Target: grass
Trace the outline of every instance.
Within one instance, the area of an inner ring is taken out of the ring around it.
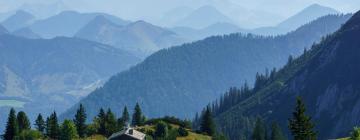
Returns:
[[[5,107],[6,106],[11,107],[15,107],[20,108],[24,107],[25,102],[14,100],[0,100],[0,107]]]
[[[350,138],[339,138],[341,139],[336,139],[339,140],[350,140]]]
[[[189,132],[189,135],[185,137],[179,137],[175,140],[211,140],[211,137],[209,136],[204,135],[200,134],[192,133],[194,132]]]

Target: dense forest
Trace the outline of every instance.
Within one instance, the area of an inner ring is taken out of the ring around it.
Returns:
[[[318,134],[318,139],[324,139],[342,137],[348,136],[350,130],[358,124],[356,122],[358,114],[356,112],[358,105],[357,97],[359,80],[354,77],[358,77],[358,72],[360,67],[358,62],[360,50],[359,45],[360,43],[357,37],[360,33],[360,12],[358,12],[345,24],[335,33],[326,37],[319,44],[314,44],[310,50],[304,50],[304,54],[296,58],[289,57],[286,65],[281,69],[277,71],[275,69],[264,74],[257,74],[255,85],[252,89],[246,84],[240,88],[232,88],[218,100],[209,105],[215,114],[215,121],[218,129],[231,139],[249,139],[257,122],[258,117],[262,118],[266,122],[278,122],[280,127],[285,130],[289,124],[286,120],[291,117],[291,109],[294,104],[293,100],[298,96],[302,96],[307,108],[309,108],[308,112],[316,123],[314,129]],[[289,136],[291,131],[283,131]],[[194,121],[197,127],[197,121]]]
[[[141,63],[127,71],[122,72],[114,76],[102,87],[96,90],[79,102],[88,108],[118,108],[127,105],[134,108],[134,104],[129,101],[137,101],[142,105],[145,113],[152,117],[157,117],[165,115],[173,115],[183,118],[190,118],[199,110],[211,101],[216,99],[222,91],[226,90],[229,86],[243,85],[246,81],[250,84],[254,82],[254,76],[257,71],[264,71],[265,68],[279,67],[285,64],[290,54],[296,56],[301,54],[306,46],[310,46],[315,42],[320,40],[322,36],[331,33],[340,27],[351,15],[330,15],[319,19],[303,26],[295,31],[288,34],[274,37],[268,37],[258,36],[250,34],[246,35],[239,33],[222,36],[218,36],[210,37],[204,40],[162,50],[157,52],[149,57]],[[71,116],[76,110],[76,105],[63,114],[60,118],[66,118]],[[96,116],[96,111],[89,111],[89,116]]]

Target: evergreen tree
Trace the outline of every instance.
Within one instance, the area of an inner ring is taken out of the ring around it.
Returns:
[[[105,125],[106,127],[105,136],[109,137],[110,136],[117,131],[118,131],[117,126],[117,121],[115,116],[109,108],[106,114],[106,121],[105,119],[106,125]]]
[[[41,114],[39,114],[35,122],[35,124],[36,128],[39,132],[44,133],[45,129],[46,125],[45,127],[45,122]]]
[[[216,131],[215,130],[215,124],[213,120],[212,114],[210,110],[210,107],[207,107],[202,117],[201,125],[200,127],[200,131],[207,134],[211,136],[214,135]]]
[[[266,140],[267,136],[266,131],[266,127],[263,122],[259,117],[256,121],[255,126],[253,132],[252,139],[255,140]]]
[[[122,116],[121,119],[125,122],[123,123],[128,124],[130,120],[129,112],[128,111],[127,106],[125,106],[123,110]]]
[[[18,129],[16,113],[14,109],[12,107],[8,116],[7,124],[6,125],[5,134],[3,135],[3,139],[6,140],[13,140],[14,138],[18,133]]]
[[[21,111],[19,113],[18,111],[17,117],[17,121],[19,133],[20,133],[25,130],[29,130],[31,129],[30,122],[25,112]]]
[[[137,102],[134,110],[134,113],[132,119],[132,124],[133,126],[137,126],[142,125],[144,120],[144,115],[143,117],[142,112],[139,104]]]
[[[68,120],[64,120],[64,121],[61,127],[60,135],[59,140],[71,140],[79,137],[77,133],[77,129],[75,125],[72,121]]]
[[[97,116],[98,122],[99,124],[97,132],[102,135],[106,135],[106,116],[105,111],[101,108],[98,115]]]
[[[47,130],[46,128],[47,132],[47,136],[50,138],[54,139],[58,139],[60,132],[60,127],[58,123],[58,120],[56,112],[53,112],[47,120]]]
[[[294,136],[294,140],[316,140],[316,132],[313,131],[314,127],[314,125],[311,121],[311,117],[310,117],[305,114],[306,110],[305,106],[301,98],[299,97],[297,97],[296,102],[296,107],[294,112],[293,113],[293,118],[291,119],[289,119],[289,127],[291,131],[293,136]]]
[[[272,125],[271,140],[286,140],[286,138],[283,133],[280,127],[277,123],[273,123]]]
[[[81,103],[77,112],[75,116],[75,119],[73,120],[77,130],[77,132],[79,136],[79,137],[84,138],[86,133],[86,127],[87,127],[85,123],[86,123],[86,118],[87,118],[86,114],[85,109]]]

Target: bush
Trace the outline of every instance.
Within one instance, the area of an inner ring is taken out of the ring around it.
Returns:
[[[178,132],[179,135],[183,137],[190,135],[189,134],[187,130],[183,127],[179,127]]]
[[[157,122],[155,133],[155,137],[158,137],[163,138],[167,136],[168,132],[168,126],[165,122],[161,121],[158,123]]]
[[[352,132],[351,133],[351,138],[349,139],[354,140],[360,140],[360,128],[358,127],[354,127]]]

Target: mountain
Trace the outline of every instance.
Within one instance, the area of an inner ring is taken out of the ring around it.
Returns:
[[[134,22],[124,26],[118,25],[112,22],[103,16],[98,16],[77,32],[75,36],[76,37],[94,41],[114,46],[133,53],[140,57],[144,58],[152,53],[161,49],[170,47],[174,45],[182,44],[185,40],[178,36],[178,35],[171,31],[151,24],[144,21],[140,21]]]
[[[177,7],[166,12],[164,14],[159,20],[156,24],[159,25],[167,27],[171,27],[175,26],[176,22],[184,18],[192,12],[195,10],[189,7],[183,6],[179,6],[181,7]]]
[[[339,12],[334,9],[327,7],[322,6],[317,4],[314,4],[307,7],[301,11],[275,26],[276,27],[263,27],[255,29],[251,32],[251,33],[263,35],[273,35],[284,34],[291,31],[296,29],[299,27],[320,17],[328,15],[335,15],[340,14]]]
[[[8,32],[6,28],[4,28],[1,24],[0,26],[0,35],[5,34],[9,33]]]
[[[26,11],[36,16],[37,18],[42,19],[47,18],[54,15],[58,14],[63,11],[69,10],[69,7],[61,0],[55,0],[46,2],[38,3],[34,3],[28,2],[30,3],[25,3],[18,8],[19,9]]]
[[[223,35],[232,33],[241,32],[248,32],[248,30],[242,29],[239,27],[233,24],[229,23],[216,23],[201,29],[195,29],[188,27],[175,27],[170,29],[179,35],[186,38],[188,40],[194,41],[204,39],[207,37],[219,35]]]
[[[19,37],[23,37],[31,39],[38,39],[42,38],[31,30],[32,29],[26,28],[22,28],[17,30],[13,32],[12,31],[12,35],[19,36]]]
[[[108,78],[118,72],[125,70],[140,61],[138,58],[125,51],[109,46],[85,40],[79,39],[60,37],[48,40],[46,39],[30,39],[8,35],[0,35],[0,102],[5,103],[0,105],[1,116],[5,116],[8,111],[8,106],[16,107],[32,114],[29,114],[32,119],[39,113],[46,115],[52,111],[62,112],[74,104],[80,99],[102,84]],[[5,118],[0,119],[1,124],[5,122]],[[5,104],[10,101],[10,105]]]
[[[75,33],[96,17],[100,15],[104,16],[113,22],[119,25],[125,25],[129,23],[129,22],[121,19],[114,16],[102,13],[80,13],[73,11],[64,11],[54,16],[41,20],[36,21],[35,23],[30,26],[30,29],[41,36],[45,38],[52,38],[58,36],[62,36],[71,37],[75,35]]]
[[[207,5],[208,6],[203,6],[194,11],[182,19],[176,22],[176,25],[179,26],[191,27],[192,28],[199,29],[204,28],[213,24],[218,23],[223,23],[221,22],[229,23],[233,23],[233,21],[231,19],[220,12],[215,8],[211,6]]]
[[[230,129],[247,130],[247,121],[254,119],[255,116],[261,116],[267,122],[277,121],[282,125],[284,130],[288,127],[287,119],[291,117],[291,113],[295,105],[295,99],[298,95],[304,100],[307,110],[307,114],[311,116],[316,126],[315,128],[318,133],[319,139],[331,139],[346,136],[354,126],[358,126],[360,112],[359,111],[360,102],[359,97],[359,92],[360,80],[358,80],[360,67],[360,40],[357,38],[360,34],[360,12],[358,12],[335,33],[326,37],[323,41],[318,44],[312,46],[312,49],[296,59],[288,63],[285,67],[275,74],[275,77],[266,81],[263,87],[258,89],[249,97],[239,102],[224,112],[216,116],[217,123],[220,129],[236,140],[241,134]]]
[[[300,55],[306,46],[309,46],[315,42],[320,40],[322,36],[331,33],[340,27],[350,16],[327,16],[304,26],[293,32],[286,35],[274,37],[266,37],[250,35],[235,34],[211,37],[200,41],[158,51],[147,58],[141,63],[130,69],[114,76],[107,81],[103,87],[99,88],[80,101],[87,108],[92,108],[86,112],[90,118],[96,115],[97,111],[100,107],[109,107],[113,110],[118,110],[126,105],[132,109],[138,101],[147,117],[155,117],[167,115],[173,115],[185,118],[190,118],[199,110],[210,101],[214,100],[223,91],[230,86],[242,85],[247,80],[250,84],[254,81],[253,77],[257,71],[262,71],[266,68],[279,67],[286,63],[289,55]],[[77,104],[62,115],[63,118],[72,117],[77,107]]]
[[[29,13],[21,10],[19,10],[13,15],[8,18],[4,21],[3,20],[2,25],[10,31],[14,31],[21,28],[25,27],[33,23],[35,19],[35,17]]]

